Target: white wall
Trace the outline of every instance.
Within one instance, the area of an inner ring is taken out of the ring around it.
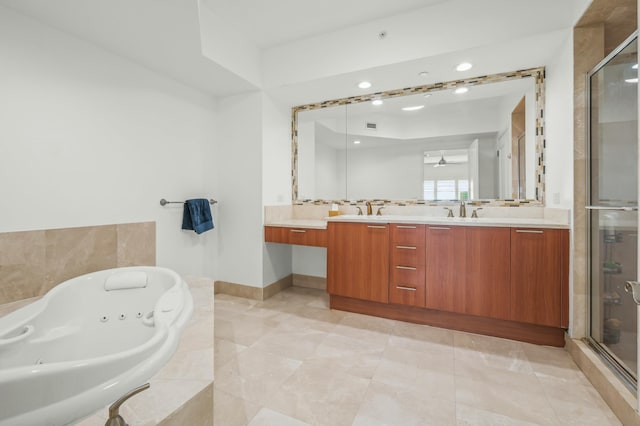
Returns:
[[[547,145],[545,154],[546,176],[546,206],[550,207],[572,209],[573,205],[573,50],[573,35],[571,30],[567,30],[565,42],[560,46],[553,62],[546,66],[546,116],[545,125]]]
[[[262,182],[262,95],[258,92],[221,99],[219,103],[219,125],[218,137],[221,142],[219,152],[221,160],[218,164],[218,171],[220,179],[219,192],[220,206],[218,207],[220,227],[219,262],[219,280],[258,287],[262,287],[263,279],[263,233],[262,222],[263,212],[262,195],[263,191]]]
[[[291,201],[291,142],[290,109],[276,103],[263,93],[262,98],[262,188],[263,192],[262,201],[263,205],[289,205]],[[269,244],[263,243],[263,274],[262,285],[266,286],[292,273],[292,263],[291,246],[280,244]],[[258,235],[259,241],[264,241],[262,231]]]
[[[262,151],[263,203],[267,205],[287,205],[291,204],[291,115],[290,108],[276,103],[269,96],[263,95],[262,100],[263,113],[262,118],[262,133],[263,147]]]
[[[233,22],[224,19],[214,10],[210,10],[206,3],[198,0],[198,9],[200,37],[202,54],[224,67],[236,75],[244,79],[257,87],[261,87],[262,79],[260,50],[246,38],[244,34],[235,27]]]
[[[215,261],[219,228],[201,235],[180,230],[182,207],[160,207],[159,199],[181,200],[194,197],[219,198],[218,187],[216,145],[217,114],[213,100],[178,83],[87,43],[0,7],[0,139],[0,232],[7,232],[146,221],[157,222],[157,264],[175,269],[180,274],[216,276]],[[217,221],[217,207],[212,210]]]
[[[299,274],[326,278],[327,248],[316,247],[294,246],[292,252],[292,269],[294,273]]]

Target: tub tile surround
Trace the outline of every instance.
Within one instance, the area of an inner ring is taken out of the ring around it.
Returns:
[[[163,425],[169,426],[178,425],[212,425],[214,410],[213,404],[214,396],[214,300],[213,281],[205,278],[185,277],[194,300],[194,313],[181,336],[179,346],[170,361],[150,379],[151,388],[133,397],[121,406],[120,413],[130,426]],[[103,426],[108,418],[108,405],[76,424],[79,426]]]
[[[329,310],[327,296],[323,291],[291,287],[263,302],[219,294],[215,301],[215,424],[252,426],[270,424],[297,425],[450,424],[572,424],[605,426],[621,424],[591,385],[566,351],[560,349],[350,313]]]
[[[155,266],[156,258],[156,239],[155,222],[145,222],[72,228],[0,233],[0,305],[41,296],[58,284],[68,279],[94,271],[123,266],[146,265]]]

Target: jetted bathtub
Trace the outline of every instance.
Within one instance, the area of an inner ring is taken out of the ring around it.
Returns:
[[[187,285],[176,273],[168,269],[156,267],[129,267],[101,271],[74,278],[59,284],[41,299],[0,319],[0,426],[37,425],[64,425],[88,415],[113,402],[126,393],[145,382],[167,362],[176,350],[180,334],[193,312],[193,301]]]

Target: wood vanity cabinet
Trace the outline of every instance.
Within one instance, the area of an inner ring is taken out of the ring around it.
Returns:
[[[426,307],[433,309],[485,317],[504,319],[510,319],[510,228],[461,227],[449,226],[428,226],[426,234]]]
[[[564,346],[564,331],[568,326],[569,230],[555,229],[467,226],[330,222],[328,226],[327,283],[331,308],[436,326],[554,346]]]
[[[465,228],[450,226],[434,226],[428,225],[426,229],[426,247],[425,254],[426,274],[425,278],[426,290],[426,307],[431,309],[454,312],[461,312],[459,301],[461,282],[460,272],[466,269],[466,263],[464,253]]]
[[[564,328],[568,328],[568,275],[569,235],[568,230],[560,229],[523,229],[511,229],[511,319],[516,321]]]
[[[333,295],[378,302],[388,303],[389,263],[389,225],[373,223],[355,223],[329,222],[328,227],[327,281],[327,292]]]
[[[390,224],[390,244],[389,297],[390,303],[421,307],[425,307],[425,225]]]
[[[462,313],[479,316],[509,320],[511,316],[510,295],[511,284],[510,275],[511,262],[510,241],[510,228],[488,227],[466,227],[465,252],[466,264],[464,270],[464,276],[460,289],[461,293],[459,299]]]
[[[323,229],[299,228],[270,226],[264,226],[265,242],[299,245],[322,247],[327,247],[327,231]]]

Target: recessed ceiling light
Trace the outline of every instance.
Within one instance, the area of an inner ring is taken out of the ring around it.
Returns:
[[[632,69],[638,69],[638,64],[636,64],[632,66]]]
[[[371,101],[372,105],[377,106],[381,105],[383,104],[383,100],[381,99],[375,99]]]
[[[455,89],[454,93],[457,94],[462,94],[467,93],[469,89],[466,87],[460,87],[456,89]]]
[[[362,142],[359,140],[354,140],[353,143],[355,144],[359,144]]]
[[[373,85],[369,82],[367,81],[363,81],[358,84],[358,88],[365,89],[369,88]]]
[[[638,83],[638,78],[636,77],[637,78],[625,79],[625,82],[630,83]]]
[[[414,111],[419,110],[425,107],[423,106],[425,105],[416,105],[418,106],[403,107],[402,110],[405,111]]]
[[[423,71],[418,73],[419,77],[424,78],[428,77],[429,73],[425,71]]]
[[[464,63],[461,63],[456,66],[456,70],[461,72],[464,71],[470,70],[472,68],[472,64],[467,62],[462,62]]]
[[[432,96],[432,94],[430,93],[426,93],[422,96],[424,96],[424,98],[428,98]]]

